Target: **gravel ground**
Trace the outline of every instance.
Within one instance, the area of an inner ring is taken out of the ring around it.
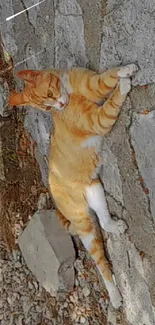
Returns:
[[[14,250],[12,254],[8,254],[2,242],[0,244],[0,325],[27,325],[50,325],[61,324],[65,325],[76,324],[94,324],[107,324],[106,318],[107,312],[107,302],[108,302],[105,290],[103,286],[99,281],[98,275],[93,263],[86,254],[80,247],[78,251],[79,256],[75,262],[76,278],[75,288],[73,292],[69,293],[61,292],[56,295],[50,296],[38,283],[26,266],[20,251]]]

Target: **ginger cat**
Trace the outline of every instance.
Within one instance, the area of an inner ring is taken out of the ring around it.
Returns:
[[[107,205],[104,190],[98,175],[99,153],[101,141],[101,137],[105,135],[111,130],[117,119],[122,105],[131,87],[130,77],[137,72],[137,67],[134,63],[123,67],[110,69],[101,74],[96,74],[95,72],[83,69],[72,69],[68,71],[53,70],[45,71],[22,71],[18,72],[18,76],[24,79],[26,83],[24,90],[20,93],[13,93],[9,101],[10,105],[30,105],[45,110],[51,111],[55,126],[51,144],[49,163],[49,185],[57,208],[56,213],[66,229],[74,229],[79,236],[83,244],[94,260],[107,288],[112,305],[116,308],[121,306],[122,299],[118,289],[113,280],[111,269],[104,253],[102,244],[98,239],[92,223],[89,211],[90,207],[95,212],[98,217],[101,227],[106,231],[118,235],[124,233],[127,227],[123,220],[114,221],[110,216]],[[99,105],[108,95],[109,97],[103,105]]]

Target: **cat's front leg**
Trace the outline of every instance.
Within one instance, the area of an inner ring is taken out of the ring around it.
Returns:
[[[120,67],[117,67],[109,69],[101,74],[92,76],[90,81],[91,85],[92,92],[94,93],[94,101],[99,103],[102,102],[103,99],[108,97],[109,94],[114,90],[117,85],[117,84],[121,77],[122,78],[129,78],[136,73],[138,69],[136,65],[134,64],[128,64],[128,65]],[[95,101],[95,97],[96,95],[96,99]]]
[[[121,77],[116,87],[110,96],[105,102],[102,106],[98,107],[97,108],[92,106],[91,110],[88,111],[87,117],[89,121],[89,126],[92,131],[97,135],[104,135],[111,131],[111,130],[113,126],[117,120],[122,106],[131,88],[131,80],[129,76],[128,78],[129,75],[134,74],[137,69],[136,65],[132,65],[121,68],[119,73]]]
[[[104,189],[99,179],[95,179],[89,187],[87,187],[86,192],[87,201],[90,208],[94,210],[97,215],[98,216],[101,227],[106,231],[114,234],[118,236],[124,233],[127,228],[127,227],[126,223],[122,220],[118,220],[116,221],[111,218],[107,204],[106,198],[105,196]]]

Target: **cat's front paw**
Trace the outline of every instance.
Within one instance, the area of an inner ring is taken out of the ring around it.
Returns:
[[[125,66],[120,68],[120,70],[118,72],[118,76],[121,78],[128,78],[136,74],[136,73],[139,69],[137,65],[135,64],[129,64]]]

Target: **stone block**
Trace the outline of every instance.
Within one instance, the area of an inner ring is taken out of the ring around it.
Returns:
[[[59,290],[68,291],[72,290],[74,285],[74,269],[75,253],[70,235],[66,232],[61,224],[58,219],[54,211],[50,210],[43,210],[35,213],[35,214],[22,234],[19,239],[19,245],[22,252],[24,258],[29,268],[36,277],[39,282],[49,293],[53,293],[59,291]]]

